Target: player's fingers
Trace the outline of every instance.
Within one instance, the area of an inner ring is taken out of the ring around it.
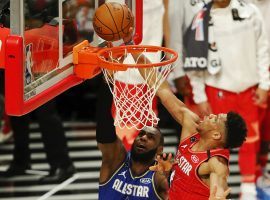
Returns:
[[[132,33],[134,28],[132,26],[129,28],[129,32]]]
[[[165,153],[163,153],[163,159],[166,160],[167,156],[167,154]]]
[[[172,158],[172,153],[169,153],[168,158],[168,160],[171,160]]]
[[[153,166],[151,166],[150,165],[149,170],[153,171],[157,171],[157,165]]]
[[[162,156],[158,155],[156,161],[157,161],[157,165],[159,165],[163,163],[163,158],[160,157]]]
[[[109,42],[107,42],[107,47],[110,48],[114,47],[113,46],[112,42],[107,41]]]
[[[160,160],[160,155],[157,155],[155,160],[158,161]]]
[[[231,191],[231,188],[228,188],[224,193],[224,197],[227,197]]]

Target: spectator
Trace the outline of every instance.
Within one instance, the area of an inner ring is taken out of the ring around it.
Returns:
[[[263,185],[265,186],[269,186],[270,176],[267,171],[266,167],[267,163],[269,150],[270,140],[270,122],[269,124],[270,116],[270,98],[268,98],[268,100],[267,107],[260,107],[259,109],[260,123],[261,121],[260,128],[261,139],[260,142],[260,149],[258,161],[259,161],[258,166],[258,176],[263,175],[260,179],[263,181]],[[265,23],[268,36],[268,41],[270,41],[270,26],[268,21],[267,20],[270,16],[270,1],[262,0],[264,1],[254,0],[248,0],[248,2],[254,3],[259,9],[261,11]],[[270,54],[270,47],[269,49],[269,56]],[[269,65],[270,67],[270,62]]]
[[[179,58],[176,66],[170,76],[169,79],[174,91],[182,95],[183,97],[190,96],[191,91],[187,85],[187,81],[183,67],[184,53],[184,49],[183,38],[187,30],[190,25],[195,14],[199,12],[207,2],[210,2],[210,0],[202,0],[192,1],[194,0],[187,1],[169,0],[169,18],[170,34],[170,38],[169,47],[177,51],[179,55]]]
[[[255,179],[257,155],[258,151],[257,144],[259,140],[259,123],[258,106],[262,106],[266,103],[269,86],[269,73],[268,69],[269,65],[268,44],[267,36],[263,19],[258,9],[254,6],[243,1],[231,0],[225,0],[221,1],[215,0],[209,4],[194,18],[192,25],[189,30],[186,40],[187,52],[184,67],[189,70],[188,74],[192,88],[195,103],[198,105],[198,109],[202,115],[222,113],[232,110],[240,113],[247,123],[248,129],[248,136],[246,141],[239,151],[239,164],[242,177],[241,192],[241,198],[251,200],[256,198]]]
[[[40,130],[42,135],[42,141],[43,141],[48,163],[50,167],[49,175],[41,178],[40,183],[61,182],[71,177],[75,173],[75,169],[70,158],[68,154],[67,141],[66,141],[64,129],[60,118],[56,110],[55,103],[52,101],[50,101],[33,112],[37,115],[37,119],[40,126]],[[29,114],[19,117],[11,117],[11,127],[13,128],[14,136],[14,141],[13,160],[6,172],[4,174],[5,177],[10,177],[12,176],[24,174],[26,169],[30,169],[30,160],[29,137],[30,131],[29,127],[30,121],[30,115]]]

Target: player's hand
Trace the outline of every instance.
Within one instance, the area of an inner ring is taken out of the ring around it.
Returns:
[[[192,95],[192,91],[190,87],[188,87],[187,79],[184,75],[183,77],[178,78],[174,80],[176,88],[177,88],[177,92],[183,96],[184,97],[191,97]]]
[[[226,198],[229,194],[231,190],[231,188],[229,188],[225,191],[224,192],[222,195],[217,195],[217,186],[215,185],[213,189],[213,190],[210,195],[209,200],[226,200]]]
[[[157,155],[156,160],[156,164],[152,166],[151,166],[148,168],[152,171],[160,172],[158,173],[162,174],[166,175],[166,173],[170,172],[174,163],[173,159],[172,158],[172,154],[170,153],[168,154],[164,153],[161,155]]]
[[[124,36],[123,40],[125,44],[130,42],[131,40],[132,42],[133,32],[134,28],[132,27],[130,27],[129,31],[125,37]]]
[[[108,48],[112,48],[113,47],[113,43],[109,41],[106,41],[107,43],[106,47]]]
[[[205,102],[204,102],[197,104],[198,110],[201,118],[205,117],[203,116],[207,116],[211,114],[212,114],[212,110],[210,105],[207,101]]]
[[[107,47],[105,48],[112,48],[113,46],[112,42],[108,41],[104,41],[97,46],[101,48]]]
[[[191,109],[185,108],[183,108],[184,112],[183,110],[183,124],[182,124],[184,127],[192,132],[196,132],[197,130],[198,124],[199,126],[200,119],[198,115],[190,110]]]
[[[268,91],[260,88],[258,87],[255,92],[254,101],[255,105],[256,105],[262,108],[266,108],[267,107]]]

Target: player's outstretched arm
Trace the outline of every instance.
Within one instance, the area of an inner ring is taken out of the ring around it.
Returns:
[[[159,87],[156,95],[160,98],[161,102],[168,111],[177,122],[183,126],[183,129],[181,135],[181,139],[189,136],[195,133],[196,132],[196,128],[199,122],[199,118],[197,115],[187,108],[185,104],[181,101],[173,94],[169,85],[167,81],[165,80]],[[157,80],[154,78],[159,76],[153,74],[153,73],[157,73],[159,72],[154,72],[150,69],[144,68],[140,68],[138,69],[142,77],[146,80],[151,89],[155,83],[156,84]],[[149,59],[145,56],[141,54],[133,54],[134,59],[139,63],[145,63],[143,64],[151,63]],[[133,30],[132,26],[129,32],[130,34],[125,38],[122,40],[126,43],[130,42]],[[152,79],[147,78],[149,74],[151,74]]]
[[[187,106],[174,95],[167,81],[165,79],[164,81],[160,86],[157,91],[156,95],[160,98],[162,104],[177,122],[182,125],[182,130],[180,142],[181,141],[197,132],[197,127],[200,120],[199,116],[191,111],[191,110],[187,108]],[[140,73],[145,80],[147,80],[147,84],[151,87],[156,81],[152,79],[148,80],[145,76],[149,73],[151,72],[146,71],[150,69],[148,69],[139,69]],[[156,77],[158,76],[154,76],[152,77]]]
[[[175,96],[168,85],[167,81],[164,81],[164,82],[159,88],[157,92],[157,96],[160,98],[161,102],[168,111],[173,117],[176,121],[182,125],[182,129],[180,141],[182,141],[186,138],[191,136],[192,135],[197,132],[197,127],[200,120],[199,116],[186,107],[186,105]]]
[[[171,89],[167,80],[164,80],[159,87],[156,94],[160,99],[163,105],[177,122],[188,129],[189,129],[189,134],[194,134],[193,128],[198,126],[197,125],[199,121],[199,117],[194,113],[186,107],[186,105],[175,96],[171,90]],[[150,88],[153,88],[157,81],[156,78],[160,76],[154,74],[156,73],[160,73],[147,68],[138,68],[139,71],[141,75],[146,81]],[[137,60],[137,63],[145,63],[143,64],[151,63],[149,59],[145,56],[140,54],[138,55],[133,54],[134,59]],[[147,78],[151,73],[151,79]],[[196,132],[196,127],[195,130]]]
[[[177,122],[182,125],[183,129],[182,131],[181,138],[185,138],[195,133],[196,132],[196,128],[200,120],[198,116],[190,110],[189,110],[185,104],[181,101],[173,94],[169,85],[167,81],[165,79],[164,81],[160,86],[157,91],[156,95],[160,98],[161,102],[163,105]],[[153,79],[149,79],[148,80],[147,75],[154,72],[150,69],[139,69],[139,71],[142,77],[146,80],[148,85],[152,88],[153,86],[156,82],[155,77],[159,77],[156,75],[152,75]],[[144,56],[141,56],[139,60],[138,60],[140,64],[140,59],[142,59],[141,63],[146,61],[145,60]]]
[[[210,172],[210,195],[209,200],[225,200],[228,195],[230,192],[230,188],[228,188],[227,181],[227,179],[229,175],[229,170],[227,162],[229,161],[225,160],[227,159],[217,156],[214,157],[209,159],[208,164]]]
[[[100,183],[104,183],[104,182],[108,181],[111,176],[124,160],[126,155],[126,151],[119,138],[117,137],[114,125],[114,121],[112,117],[111,111],[112,101],[113,103],[112,95],[107,85],[102,81],[100,88],[98,96],[97,113],[97,124],[96,137],[98,144],[98,146],[102,153],[102,165],[100,171]]]

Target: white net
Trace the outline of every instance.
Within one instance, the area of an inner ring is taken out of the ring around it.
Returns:
[[[105,79],[108,84],[113,95],[115,107],[115,126],[119,126],[121,128],[126,128],[130,129],[135,128],[139,130],[146,126],[157,126],[159,119],[153,109],[153,102],[156,93],[159,87],[163,82],[172,70],[173,68],[172,62],[168,63],[159,67],[153,67],[157,63],[165,63],[164,61],[172,60],[175,56],[174,54],[161,50],[153,52],[147,52],[147,48],[144,49],[140,49],[140,52],[136,51],[136,53],[130,52],[127,49],[123,54],[115,53],[112,51],[108,53],[106,58],[101,56],[101,59],[114,63],[121,63],[124,65],[129,66],[126,71],[122,71],[110,70],[103,68],[102,69]],[[145,68],[136,68],[137,64],[145,65]],[[150,60],[152,67],[148,66]]]

